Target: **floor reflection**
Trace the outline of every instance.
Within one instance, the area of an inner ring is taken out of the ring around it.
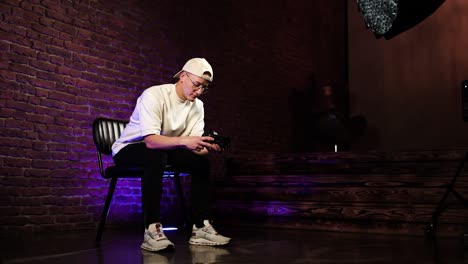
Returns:
[[[111,264],[128,263],[136,264],[171,263],[183,264],[206,263],[331,263],[448,263],[452,264],[467,263],[468,248],[464,246],[462,238],[442,238],[435,241],[429,241],[422,237],[341,233],[337,232],[319,232],[300,230],[257,229],[227,229],[222,232],[233,238],[232,244],[226,246],[216,247],[189,245],[186,233],[181,231],[167,231],[166,235],[176,245],[174,250],[153,253],[140,249],[143,236],[142,230],[106,230],[102,243],[98,247],[94,242],[94,232],[88,232],[68,233],[1,238],[2,254],[1,262],[6,264],[17,263],[51,264],[58,263],[88,263]]]

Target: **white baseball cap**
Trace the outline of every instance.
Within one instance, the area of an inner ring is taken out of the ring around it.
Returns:
[[[213,71],[211,66],[207,61],[206,59],[202,58],[192,58],[186,62],[181,71],[174,75],[174,78],[179,78],[180,74],[184,71],[188,72],[199,77],[204,79],[210,82],[212,82],[213,78]]]

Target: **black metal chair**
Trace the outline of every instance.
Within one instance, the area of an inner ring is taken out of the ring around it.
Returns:
[[[118,138],[127,124],[127,121],[99,117],[94,120],[93,125],[93,139],[96,147],[100,172],[101,176],[106,179],[111,179],[105,203],[97,231],[96,241],[100,242],[111,203],[118,178],[141,178],[143,174],[143,167],[118,166],[114,165],[104,168],[102,156],[105,155],[111,155],[112,151],[111,150],[112,145]],[[181,207],[183,212],[184,224],[188,224],[182,186],[180,180],[180,171],[173,168],[169,165],[166,166],[166,172],[173,172],[173,176],[179,197]]]

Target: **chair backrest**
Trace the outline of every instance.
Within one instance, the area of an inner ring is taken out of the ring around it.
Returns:
[[[93,125],[93,139],[98,152],[109,156],[112,152],[111,148],[113,143],[117,140],[128,122],[121,120],[99,117],[94,120]]]

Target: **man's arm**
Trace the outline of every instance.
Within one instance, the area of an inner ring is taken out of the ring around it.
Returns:
[[[191,150],[198,154],[206,154],[209,152],[208,149],[212,149],[216,150],[220,148],[217,145],[206,142],[215,140],[211,137],[205,136],[194,136],[172,137],[152,134],[145,137],[144,140],[147,148],[154,149],[171,149],[182,148]]]

